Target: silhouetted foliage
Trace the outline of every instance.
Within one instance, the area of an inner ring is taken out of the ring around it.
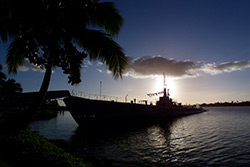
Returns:
[[[0,64],[0,89],[1,87],[5,81],[7,77],[6,76],[1,70],[2,70],[2,66]]]
[[[80,82],[80,72],[84,58],[89,55],[90,59],[101,59],[113,73],[115,77],[121,76],[123,70],[126,63],[126,58],[120,46],[112,40],[112,36],[117,35],[123,23],[123,20],[113,3],[109,2],[99,3],[98,0],[59,0],[48,1],[44,0],[22,0],[6,0],[1,2],[0,7],[1,13],[1,24],[0,29],[2,41],[6,41],[10,38],[13,39],[8,49],[7,64],[9,72],[17,72],[18,66],[23,64],[25,57],[33,64],[46,69],[52,64],[55,67],[61,67],[65,74],[69,74],[69,83],[76,84]],[[93,27],[102,28],[106,32],[88,29]]]
[[[13,79],[7,79],[6,75],[2,72],[1,71],[2,67],[0,64],[0,95],[9,94],[20,93],[22,92],[22,88],[20,83],[18,83]]]
[[[81,82],[81,70],[84,58],[88,56],[92,60],[98,59],[107,65],[108,69],[113,72],[115,78],[121,77],[126,64],[127,60],[122,48],[112,38],[119,33],[120,29],[123,24],[123,20],[113,2],[99,2],[99,0],[0,0],[0,36],[3,42],[11,41],[8,51],[6,62],[8,72],[17,73],[18,67],[22,65],[27,58],[31,63],[43,69],[46,69],[39,95],[31,107],[30,112],[36,112],[40,107],[45,98],[48,89],[53,68],[58,67],[62,68],[63,72],[68,75],[68,82],[73,85],[77,84]]]
[[[8,136],[2,138],[0,137],[0,158],[10,165],[14,166],[18,166],[35,167],[33,166],[40,167],[50,166],[57,167],[84,167],[91,166],[91,164],[66,152],[62,149],[58,147],[54,144],[50,142],[46,139],[32,132],[26,130],[22,130]],[[0,162],[1,165],[1,159]]]

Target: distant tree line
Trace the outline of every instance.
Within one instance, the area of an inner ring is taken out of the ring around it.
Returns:
[[[1,70],[2,70],[2,66],[0,65],[0,95],[11,94],[17,93],[21,93],[23,89],[22,88],[20,83],[18,83],[13,79],[7,78],[7,77]]]
[[[205,103],[201,104],[202,107],[215,106],[250,106],[250,101],[246,101],[238,102],[239,101],[235,102],[234,101],[230,102],[222,102],[208,103],[209,104]]]

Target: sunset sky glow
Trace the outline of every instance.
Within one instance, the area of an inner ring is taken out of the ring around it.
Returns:
[[[166,81],[172,98],[185,104],[205,103],[219,101],[223,102],[228,101],[243,101],[250,100],[250,1],[248,0],[179,0],[138,0],[134,1],[130,0],[113,0],[119,10],[125,21],[119,35],[115,39],[123,48],[129,59],[129,64],[125,71],[122,79],[114,80],[112,76],[105,66],[105,65],[98,61],[91,62],[86,58],[82,71],[82,82],[76,86],[72,86],[67,83],[67,76],[63,74],[61,69],[55,68],[51,79],[50,90],[77,90],[90,93],[99,94],[99,86],[101,80],[102,82],[102,94],[124,97],[127,95],[131,98],[146,99],[154,102],[157,97],[147,97],[147,93],[151,93],[161,91],[163,81],[163,72],[167,77]],[[17,75],[9,75],[9,77],[16,79],[21,84],[25,92],[34,91],[38,91],[42,82],[44,72],[35,66],[26,61],[23,67],[20,68]],[[6,52],[8,45],[0,42],[0,64],[4,65]],[[3,71],[7,73],[6,66]]]

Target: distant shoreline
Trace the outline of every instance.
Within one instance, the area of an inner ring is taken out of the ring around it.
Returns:
[[[233,102],[233,101],[231,102],[221,102],[211,103],[207,104],[207,103],[200,104],[201,107],[214,107],[229,106],[250,106],[250,101],[237,102]]]

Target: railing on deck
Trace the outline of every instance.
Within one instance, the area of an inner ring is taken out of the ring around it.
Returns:
[[[121,102],[130,103],[132,100],[134,103],[134,98],[127,96],[127,95],[123,97],[114,96],[104,95],[93,94],[91,93],[83,92],[75,90],[72,90],[71,95],[73,96],[89,99],[97,100],[110,101]],[[145,100],[136,99],[136,103],[141,104],[145,104]],[[155,103],[151,101],[147,101],[148,106],[150,103],[155,104]]]
[[[84,92],[73,90],[72,89],[71,95],[74,96],[80,97],[88,99],[100,100],[111,101],[122,102],[126,102],[126,101],[125,97],[118,97],[114,96],[102,95],[95,94]],[[127,102],[129,102],[128,100]]]

